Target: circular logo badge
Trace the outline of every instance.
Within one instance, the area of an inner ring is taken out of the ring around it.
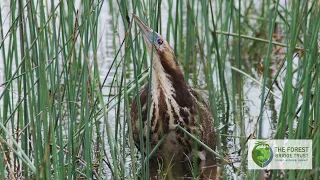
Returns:
[[[269,145],[265,142],[257,142],[254,147],[252,151],[252,158],[255,163],[262,168],[267,166],[272,160],[273,158],[273,152]]]

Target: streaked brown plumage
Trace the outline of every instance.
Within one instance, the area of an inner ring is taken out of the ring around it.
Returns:
[[[171,161],[174,165],[171,170],[176,174],[180,170],[179,176],[189,172],[185,166],[188,166],[188,160],[192,160],[197,158],[207,162],[212,162],[213,158],[212,154],[206,152],[200,145],[196,146],[194,142],[190,137],[180,130],[176,128],[179,125],[198,138],[212,149],[215,149],[215,133],[213,123],[213,118],[207,105],[197,92],[196,92],[185,82],[182,71],[174,55],[174,51],[163,37],[144,24],[135,14],[133,16],[143,35],[149,54],[153,50],[153,67],[152,74],[151,91],[150,127],[147,127],[147,120],[148,86],[146,85],[140,92],[140,100],[142,111],[143,131],[139,127],[138,110],[136,98],[133,101],[131,109],[131,120],[134,140],[137,147],[140,148],[140,142],[139,133],[143,132],[144,142],[146,139],[147,128],[150,128],[150,148],[153,149],[155,145],[159,142],[163,135],[167,134],[167,137],[159,149],[152,158],[152,162],[157,162],[157,159],[162,159],[164,163],[164,170],[168,167]]]

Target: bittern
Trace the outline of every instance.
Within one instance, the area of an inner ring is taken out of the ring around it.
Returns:
[[[213,155],[201,146],[197,144],[192,138],[181,130],[176,127],[179,126],[185,129],[212,149],[215,149],[215,133],[212,116],[207,104],[196,91],[189,86],[184,79],[183,73],[178,63],[173,50],[165,39],[159,34],[146,25],[138,16],[132,15],[135,21],[143,35],[147,49],[150,55],[153,50],[152,61],[152,72],[151,89],[150,122],[150,126],[147,126],[148,100],[148,85],[144,86],[140,91],[140,102],[142,109],[142,115],[143,129],[140,129],[138,115],[137,98],[134,98],[131,109],[131,117],[133,136],[135,144],[140,151],[145,151],[146,147],[142,150],[139,145],[140,143],[139,133],[143,133],[144,145],[146,145],[147,130],[149,127],[150,147],[152,150],[159,142],[164,135],[167,135],[162,144],[153,156],[152,161],[160,160],[163,164],[164,169],[170,166],[174,174],[179,173],[176,171],[184,171],[189,168],[183,167],[188,164],[188,160],[198,159],[198,162],[207,162],[213,160]]]

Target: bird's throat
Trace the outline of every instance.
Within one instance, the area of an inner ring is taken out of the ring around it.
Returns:
[[[174,93],[175,95],[175,90],[173,86],[172,77],[172,75],[167,73],[167,72],[164,68],[159,60],[155,60],[154,62],[153,60],[152,77],[152,82],[151,86],[152,94],[153,99],[155,100],[160,98],[160,90],[165,96],[166,97],[172,97]]]
[[[167,122],[169,129],[174,129],[178,121],[183,121],[179,113],[181,112],[181,108],[190,108],[187,106],[192,106],[193,102],[192,99],[191,94],[188,89],[189,88],[184,80],[180,67],[177,65],[176,70],[172,69],[172,66],[168,67],[162,62],[158,59],[153,61],[152,76],[151,90],[152,96],[152,104],[156,107],[159,109],[155,109],[155,118],[157,119],[165,114],[167,114],[169,122]],[[165,119],[167,118],[161,117]]]

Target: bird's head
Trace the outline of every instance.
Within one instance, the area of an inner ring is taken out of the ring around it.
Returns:
[[[155,60],[159,60],[163,65],[165,64],[167,65],[174,70],[180,70],[178,64],[177,64],[173,49],[171,47],[167,41],[159,34],[145,24],[139,17],[134,14],[133,13],[133,17],[136,23],[139,27],[141,32],[143,36],[149,53],[150,55],[153,47],[153,59]]]

